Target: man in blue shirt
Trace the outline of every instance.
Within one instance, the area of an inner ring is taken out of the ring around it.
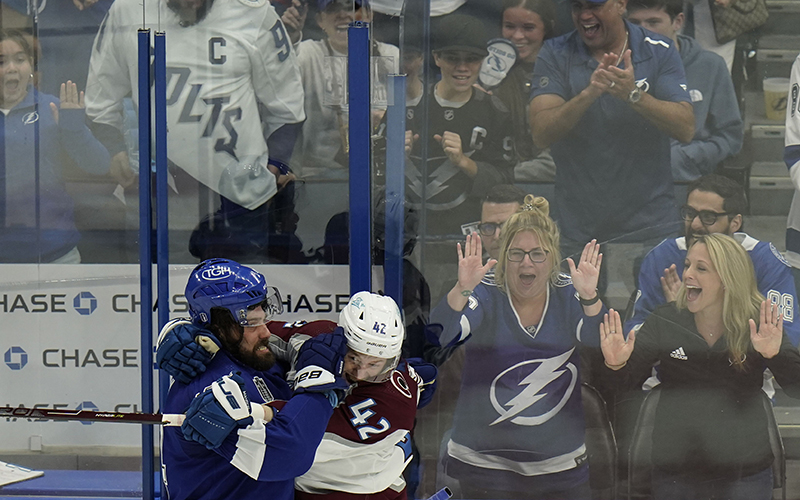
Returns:
[[[533,139],[538,148],[550,147],[556,165],[555,194],[555,214],[562,232],[562,254],[571,255],[594,237],[599,241],[644,242],[662,238],[678,228],[670,168],[670,136],[687,143],[694,137],[694,117],[680,56],[670,40],[626,22],[623,17],[628,0],[572,0],[572,15],[576,30],[557,38],[546,41],[537,59],[533,75],[530,114]]]
[[[743,139],[743,124],[732,80],[724,59],[711,51],[705,50],[691,37],[679,34],[684,24],[683,0],[630,0],[628,7],[628,20],[649,30],[670,38],[678,48],[685,70],[695,116],[695,136],[689,144],[683,144],[673,139],[671,143],[671,161],[674,181],[691,181],[713,172],[720,162],[740,151]]]
[[[733,237],[747,250],[753,263],[759,291],[769,300],[779,305],[783,314],[785,332],[795,346],[800,342],[800,323],[792,321],[797,313],[796,290],[790,267],[786,261],[770,242],[762,242],[740,231],[743,223],[742,212],[747,208],[743,189],[734,181],[718,174],[709,174],[689,184],[687,201],[681,210],[685,226],[685,237],[665,239],[644,258],[639,276],[639,287],[632,317],[625,325],[626,332],[641,325],[657,306],[674,300],[681,281],[687,249],[697,235],[723,233]]]

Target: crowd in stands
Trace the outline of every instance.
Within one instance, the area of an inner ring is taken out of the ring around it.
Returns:
[[[422,425],[435,418],[434,442],[416,444],[435,459],[425,472],[466,498],[591,498],[580,394],[581,378],[597,383],[612,406],[619,393],[662,384],[666,405],[692,391],[687,413],[708,403],[701,424],[659,420],[653,450],[667,458],[656,464],[655,498],[679,498],[677,484],[711,482],[731,498],[759,498],[772,478],[764,473],[770,461],[755,396],[775,391],[772,374],[789,394],[800,380],[796,286],[791,267],[772,243],[759,241],[743,231],[747,205],[744,188],[718,172],[742,150],[744,129],[738,89],[731,78],[735,42],[716,44],[706,0],[430,0],[430,18],[422,1],[354,0],[83,0],[40,2],[2,0],[0,119],[0,263],[136,262],[129,248],[138,230],[136,177],[149,172],[151,161],[138,152],[139,70],[136,37],[141,25],[166,32],[167,146],[173,264],[225,257],[246,264],[348,264],[347,184],[349,168],[348,29],[354,21],[370,23],[375,265],[384,263],[386,147],[391,140],[405,145],[404,249],[406,357],[421,357],[440,367],[443,380],[433,404],[417,416]],[[636,289],[628,311],[608,310],[608,265],[619,243],[627,244]],[[405,136],[387,138],[387,107],[405,102]],[[754,432],[737,447],[724,446],[710,423],[716,418],[726,432]],[[388,75],[406,73],[406,96],[391,94]],[[96,232],[87,213],[112,217],[113,227]],[[712,368],[680,365],[689,356],[713,358]],[[552,184],[549,200],[534,191]],[[737,400],[743,415],[727,419]],[[443,326],[435,335],[425,326],[432,322]],[[693,38],[685,30],[691,12]]]

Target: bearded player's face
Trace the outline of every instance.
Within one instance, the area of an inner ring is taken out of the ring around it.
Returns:
[[[167,0],[167,6],[180,17],[182,26],[189,26],[197,23],[204,19],[211,7],[214,0]]]

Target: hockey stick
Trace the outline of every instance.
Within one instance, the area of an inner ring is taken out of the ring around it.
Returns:
[[[186,417],[182,414],[161,414],[139,413],[105,412],[98,412],[86,410],[70,410],[39,408],[11,407],[0,407],[0,418],[28,418],[52,420],[62,420],[129,423],[137,424],[175,426],[180,426]]]

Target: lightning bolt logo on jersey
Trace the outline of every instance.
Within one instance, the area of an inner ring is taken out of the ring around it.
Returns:
[[[515,365],[500,373],[492,382],[490,389],[490,397],[492,405],[500,416],[489,425],[494,425],[509,419],[511,423],[530,426],[542,424],[555,416],[564,406],[572,395],[578,380],[578,371],[574,364],[568,362],[575,348],[553,358],[524,361]],[[561,395],[556,404],[544,409],[537,408],[536,404],[549,394],[557,394]],[[509,384],[505,381],[519,379],[520,373],[530,372],[517,384]],[[504,400],[509,392],[512,397],[503,405],[498,400]],[[525,413],[529,408],[534,410],[532,415],[526,417]]]
[[[147,27],[159,27],[166,32],[168,150],[169,160],[209,188],[242,206],[253,210],[277,193],[275,178],[267,169],[268,149],[264,138],[284,124],[301,122],[304,117],[302,87],[294,53],[284,27],[273,7],[267,3],[232,0],[215,0],[207,16],[196,25],[181,28],[179,17],[162,2],[148,0],[145,10]],[[129,92],[138,107],[136,35],[142,19],[142,6],[140,0],[119,0],[114,3],[102,25],[93,49],[86,92],[86,113],[93,121],[122,129],[122,100]]]

